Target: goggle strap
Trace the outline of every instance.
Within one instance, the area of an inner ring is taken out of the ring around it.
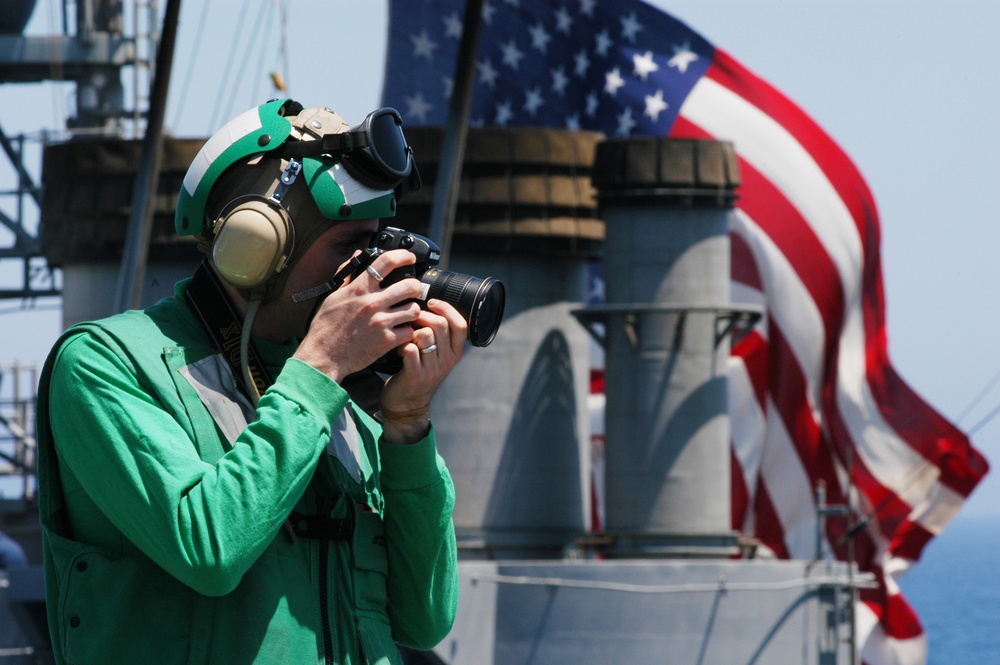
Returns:
[[[334,155],[347,154],[355,150],[368,147],[367,134],[360,132],[346,132],[337,134],[328,134],[317,140],[310,140],[290,141],[284,144],[279,151],[282,158],[301,158],[309,156],[317,156],[325,154]]]

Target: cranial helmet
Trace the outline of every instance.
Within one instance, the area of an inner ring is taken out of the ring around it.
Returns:
[[[175,226],[180,235],[196,235],[210,246],[218,274],[237,287],[260,297],[275,285],[276,278],[326,225],[297,223],[296,213],[307,208],[319,210],[320,215],[303,216],[331,223],[349,220],[394,217],[397,197],[420,186],[411,150],[403,137],[400,115],[394,109],[381,109],[372,113],[356,128],[327,108],[306,108],[291,99],[276,99],[240,114],[212,136],[195,157],[184,178],[175,213]]]

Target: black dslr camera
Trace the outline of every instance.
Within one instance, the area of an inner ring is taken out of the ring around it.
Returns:
[[[407,249],[416,256],[416,264],[397,269],[384,278],[382,285],[386,286],[408,277],[416,277],[423,285],[423,291],[419,299],[423,305],[429,298],[440,299],[452,305],[464,318],[468,325],[468,340],[474,346],[485,347],[493,341],[501,322],[505,305],[505,288],[502,282],[493,277],[481,278],[436,268],[441,258],[440,248],[427,237],[398,228],[388,227],[373,234],[368,248],[362,255],[354,274],[358,275],[381,253],[394,249]]]

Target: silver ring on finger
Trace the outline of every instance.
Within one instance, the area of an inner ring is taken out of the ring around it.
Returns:
[[[366,270],[371,277],[377,282],[380,283],[383,281],[384,277],[375,269],[373,265],[367,265]]]
[[[423,354],[428,354],[433,352],[437,350],[437,345],[436,343],[424,348],[420,349],[420,353]]]

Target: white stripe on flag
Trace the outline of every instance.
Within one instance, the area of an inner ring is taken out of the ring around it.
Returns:
[[[842,283],[857,288],[861,271],[861,245],[853,219],[843,201],[812,157],[783,126],[738,95],[707,77],[703,77],[695,86],[680,110],[680,115],[707,131],[716,138],[733,141],[739,155],[775,185],[808,222],[838,269]],[[848,301],[853,301],[857,292],[846,294]]]
[[[767,410],[767,434],[761,460],[762,482],[765,484],[784,531],[784,542],[792,557],[798,559],[811,559],[815,556],[816,530],[816,518],[814,492],[795,446],[774,403],[769,398]]]
[[[858,644],[861,645],[860,654],[862,661],[868,665],[919,665],[927,662],[927,641],[925,633],[910,639],[890,638],[874,613],[866,603],[860,602],[855,603],[857,635]]]
[[[761,467],[762,454],[766,433],[766,419],[756,397],[747,368],[738,356],[730,356],[728,377],[729,383],[729,412],[731,420],[731,434],[733,449],[742,469],[748,494],[751,499],[756,495],[758,475]]]
[[[731,216],[731,228],[743,238],[753,254],[764,286],[770,315],[785,337],[807,381],[807,397],[815,420],[819,421],[818,405],[821,404],[822,386],[821,381],[825,332],[822,318],[814,300],[785,256],[766,233],[741,209]]]

